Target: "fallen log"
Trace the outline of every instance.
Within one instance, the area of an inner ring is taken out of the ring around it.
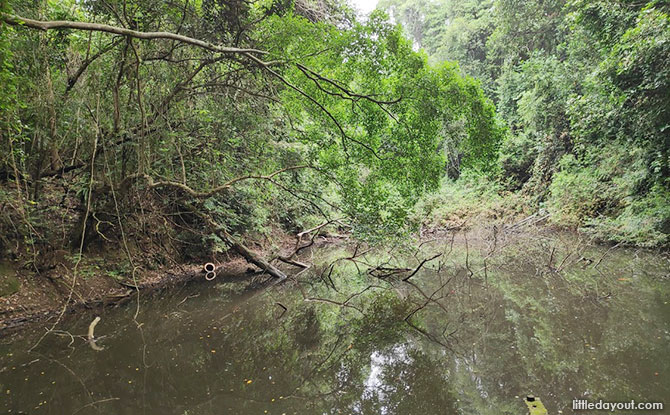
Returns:
[[[281,280],[288,278],[282,271],[255,253],[240,242],[233,236],[228,233],[225,228],[217,223],[209,217],[199,212],[194,211],[192,212],[202,219],[220,239],[222,239],[229,247],[237,252],[250,263],[255,265],[270,275]]]

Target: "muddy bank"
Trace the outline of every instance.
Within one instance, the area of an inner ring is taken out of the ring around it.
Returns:
[[[28,323],[55,319],[62,313],[67,300],[72,297],[65,314],[70,314],[78,311],[122,304],[132,299],[137,293],[144,294],[153,293],[179,285],[201,281],[206,282],[202,264],[191,264],[169,269],[137,272],[135,285],[133,279],[120,281],[102,273],[91,275],[78,275],[74,282],[74,289],[72,289],[72,279],[64,275],[58,276],[29,274],[19,271],[13,272],[19,285],[18,290],[13,294],[0,298],[0,334],[6,334],[16,330]],[[255,272],[243,258],[233,258],[217,266],[217,279],[225,279],[244,278]]]
[[[120,305],[130,300],[138,293],[148,294],[184,284],[201,282],[208,283],[203,267],[206,262],[215,263],[216,281],[245,279],[256,277],[271,278],[263,270],[252,264],[240,254],[229,252],[219,255],[213,255],[196,263],[159,267],[149,270],[144,267],[136,267],[134,272],[128,266],[122,253],[115,251],[97,253],[82,259],[75,274],[75,263],[68,261],[71,257],[64,253],[47,258],[38,259],[41,263],[42,272],[11,262],[0,263],[0,289],[5,282],[5,292],[0,291],[0,336],[31,322],[56,320],[68,303],[66,314],[99,307]],[[264,258],[272,258],[287,272],[300,270],[302,263],[288,260],[281,254],[294,251],[296,243],[292,237],[282,234],[275,236],[275,243],[279,242],[279,248],[269,243],[254,243],[254,254]],[[323,235],[312,239],[306,247],[310,249],[343,243],[342,235]]]

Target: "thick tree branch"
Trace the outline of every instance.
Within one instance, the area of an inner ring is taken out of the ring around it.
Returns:
[[[250,57],[254,54],[259,55],[264,55],[269,52],[248,48],[239,48],[216,45],[205,41],[178,34],[167,32],[143,32],[104,24],[84,22],[68,21],[42,21],[30,19],[19,16],[6,13],[1,13],[2,20],[9,25],[23,26],[46,31],[51,30],[74,29],[90,31],[96,31],[109,33],[147,40],[158,39],[165,39],[178,41],[199,47],[213,52],[229,54],[238,54]],[[258,58],[254,58],[253,61],[262,65],[268,65],[268,62],[264,62]]]
[[[412,273],[402,280],[406,282],[411,278],[421,269],[424,264],[441,256],[442,254],[443,253],[439,253],[429,258],[425,259],[424,259]]]
[[[68,77],[67,86],[65,90],[66,95],[75,85],[78,80],[88,67],[92,63],[100,57],[111,50],[119,44],[122,38],[117,38],[108,45],[104,47],[92,56],[87,58],[81,65],[77,71],[74,75]]]
[[[6,13],[0,13],[1,20],[10,25],[23,26],[41,30],[54,30],[72,29],[103,32],[145,40],[162,39],[177,41],[195,46],[213,52],[243,56],[278,79],[288,87],[294,90],[314,104],[330,118],[340,132],[344,151],[348,154],[346,141],[351,141],[361,146],[371,153],[376,159],[383,160],[376,150],[367,144],[348,135],[342,125],[332,113],[313,97],[272,69],[271,66],[283,62],[279,61],[264,61],[256,55],[266,55],[270,52],[249,48],[240,48],[217,45],[201,40],[169,32],[143,32],[120,27],[96,23],[69,21],[40,21]],[[386,112],[381,103],[394,103],[398,101],[376,101],[371,97],[356,94],[345,89],[330,79],[320,76],[320,80],[327,82],[357,99],[364,98],[378,103]],[[315,72],[299,64],[298,68],[306,75],[310,73],[316,77]]]
[[[120,186],[123,188],[125,184],[129,181],[141,178],[145,179],[150,188],[169,187],[180,190],[195,198],[201,199],[210,197],[227,189],[239,182],[252,179],[265,180],[272,180],[273,177],[281,173],[289,171],[312,167],[308,165],[298,165],[296,166],[292,166],[278,170],[268,175],[247,175],[234,178],[225,183],[210,190],[201,192],[197,191],[182,183],[170,181],[162,181],[156,182],[151,176],[144,174],[137,174],[129,176],[123,180]]]

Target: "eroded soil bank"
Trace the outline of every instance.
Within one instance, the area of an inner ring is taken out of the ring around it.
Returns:
[[[28,323],[56,319],[62,313],[66,302],[70,299],[66,314],[94,308],[122,304],[132,299],[137,292],[149,293],[187,283],[205,279],[201,264],[194,264],[172,269],[145,271],[136,274],[136,284],[131,280],[127,282],[118,280],[103,272],[86,275],[79,275],[74,280],[66,275],[54,276],[31,275],[5,266],[3,278],[12,278],[16,281],[15,292],[0,298],[0,334],[14,331]],[[248,273],[249,266],[242,258],[236,258],[219,265],[217,278],[232,278]]]
[[[186,284],[200,282],[207,283],[203,266],[206,262],[215,264],[216,281],[258,280],[270,277],[264,271],[233,251],[217,254],[202,255],[202,260],[195,263],[166,266],[150,266],[151,261],[143,261],[134,268],[129,265],[123,252],[106,250],[84,256],[78,264],[71,254],[65,251],[53,251],[45,258],[37,258],[31,262],[12,263],[8,262],[0,263],[0,334],[16,331],[26,324],[39,321],[50,322],[77,312],[101,307],[121,305],[138,295],[148,294]],[[308,265],[286,258],[296,250],[296,238],[276,231],[271,238],[250,243],[249,248],[260,257],[270,259],[289,274],[298,272]],[[338,234],[314,235],[305,239],[301,246],[312,249],[346,243],[346,237]]]

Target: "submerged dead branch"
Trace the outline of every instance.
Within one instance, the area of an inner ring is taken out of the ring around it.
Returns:
[[[97,345],[95,339],[94,333],[96,325],[98,324],[101,319],[99,316],[96,316],[94,320],[90,323],[88,330],[88,334],[87,336],[88,342],[92,349],[96,351],[100,351],[104,350],[104,348]]]

